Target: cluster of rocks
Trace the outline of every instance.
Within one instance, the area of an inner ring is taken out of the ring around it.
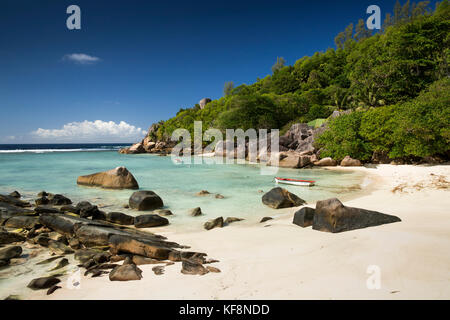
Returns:
[[[181,261],[181,272],[185,274],[205,274],[209,272],[220,272],[217,268],[203,266],[216,261],[207,259],[206,253],[186,251],[189,247],[168,241],[165,237],[139,229],[169,224],[167,219],[155,213],[133,217],[120,212],[102,212],[97,206],[85,201],[73,205],[70,199],[61,195],[41,192],[35,200],[35,204],[22,200],[19,193],[15,192],[9,195],[0,195],[0,268],[15,268],[11,261],[18,258],[31,259],[39,259],[37,254],[22,255],[22,247],[47,250],[54,257],[37,263],[42,264],[60,260],[52,270],[59,270],[70,264],[67,255],[73,255],[74,259],[79,262],[78,267],[86,269],[84,276],[96,277],[108,274],[111,281],[140,280],[143,272],[137,266],[144,264],[160,264],[152,270],[159,275],[164,273],[164,267]],[[148,210],[148,208],[158,208],[163,205],[162,200],[152,191],[136,191],[129,199],[130,207],[140,210]],[[28,286],[32,290],[47,289],[49,294],[60,288],[56,285],[61,281],[60,276],[46,274],[32,281]],[[44,204],[40,204],[44,198],[50,202]]]
[[[264,150],[260,150],[253,160],[249,158],[249,144],[248,140],[244,145],[238,145],[236,141],[231,144],[233,147],[231,151],[227,149],[228,141],[219,141],[216,145],[214,151],[214,155],[218,157],[240,158],[244,158],[250,161],[260,161],[264,162],[268,165],[286,168],[301,168],[315,166],[335,166],[339,164],[335,159],[325,158],[320,159],[320,154],[321,150],[317,149],[314,143],[317,137],[326,130],[326,123],[317,128],[312,127],[305,123],[297,123],[292,125],[288,131],[283,135],[279,137],[279,146],[277,152],[272,152],[271,143],[271,133],[269,133],[267,140],[267,152]],[[167,139],[162,140],[157,140],[155,133],[158,129],[161,123],[156,123],[151,126],[147,135],[144,139],[128,148],[123,148],[118,152],[126,154],[155,153],[162,155],[166,155],[171,152],[176,143]],[[362,166],[360,161],[347,156],[339,163],[342,166]],[[336,112],[333,117],[339,116],[341,114]],[[205,105],[209,102],[202,100]]]
[[[293,223],[304,228],[311,226],[315,230],[327,232],[336,233],[358,229],[382,225],[402,221],[398,217],[374,211],[358,208],[344,206],[336,197],[321,201],[317,201],[315,209],[307,207],[303,207],[294,214]]]

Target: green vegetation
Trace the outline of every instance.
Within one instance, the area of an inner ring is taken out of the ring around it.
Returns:
[[[168,139],[175,128],[186,128],[192,132],[194,120],[203,121],[203,130],[213,127],[221,129],[230,128],[280,129],[281,133],[285,132],[291,124],[301,122],[320,127],[334,110],[351,110],[352,112],[326,122],[329,128],[317,141],[317,146],[322,148],[321,157],[330,156],[338,160],[347,155],[363,160],[369,160],[375,152],[393,158],[424,157],[434,155],[448,156],[450,149],[450,103],[449,99],[450,19],[449,0],[444,0],[432,11],[427,2],[396,4],[393,15],[387,14],[381,32],[374,34],[365,28],[363,19],[354,27],[352,23],[342,32],[337,35],[335,41],[337,49],[330,49],[298,60],[290,67],[283,58],[278,58],[272,69],[272,73],[250,85],[243,84],[236,87],[230,82],[224,85],[224,97],[208,103],[203,110],[198,106],[180,110],[175,117],[163,123],[156,134],[158,139]]]

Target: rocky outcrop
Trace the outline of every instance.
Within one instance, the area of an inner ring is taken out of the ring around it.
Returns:
[[[347,167],[350,166],[360,166],[362,165],[360,161],[356,159],[353,159],[349,156],[347,156],[341,161],[340,165],[343,166]]]
[[[294,194],[289,192],[285,189],[277,187],[271,190],[262,196],[262,200],[263,204],[275,209],[286,208],[300,206],[306,203],[305,201]]]
[[[105,188],[110,189],[138,189],[139,187],[137,182],[133,175],[124,167],[117,167],[117,168],[104,172],[95,173],[90,175],[82,176],[78,177],[77,184],[87,186],[92,186]]]
[[[59,272],[63,275],[67,270],[63,269],[73,260],[66,255],[74,255],[74,259],[79,261],[78,267],[86,269],[84,276],[98,277],[109,273],[111,281],[118,281],[137,280],[142,278],[142,271],[137,268],[136,264],[162,264],[169,265],[189,258],[195,263],[208,263],[215,260],[206,260],[206,254],[181,250],[189,247],[168,241],[165,237],[131,227],[126,227],[116,223],[126,224],[133,222],[139,227],[146,227],[169,223],[167,219],[155,214],[139,216],[135,219],[119,212],[114,212],[106,214],[98,210],[98,207],[86,201],[82,201],[76,205],[65,208],[85,216],[84,218],[74,213],[65,214],[66,210],[59,210],[50,206],[38,207],[34,211],[3,202],[6,205],[1,207],[0,215],[4,223],[10,223],[0,227],[0,267],[5,268],[10,268],[27,260],[37,257],[39,252],[46,251],[54,256],[49,259],[39,261],[34,264],[45,265],[59,259],[53,266],[45,266],[45,276],[50,272]],[[59,279],[52,277],[35,278],[29,285],[32,290],[54,288],[47,291],[51,294],[56,289]],[[25,241],[26,250],[33,250],[21,258],[22,248],[16,245],[2,247],[7,244]],[[164,270],[160,267],[152,270],[157,274],[162,274]],[[14,232],[6,231],[13,227],[22,227]],[[39,196],[51,198],[55,196],[46,193]],[[124,260],[122,267],[112,262]],[[105,221],[95,220],[103,213]],[[68,198],[56,197],[66,203]],[[10,212],[18,212],[17,215]],[[24,214],[25,209],[29,211]]]
[[[163,207],[163,201],[155,192],[151,191],[138,191],[133,193],[129,199],[129,208],[136,209],[140,211],[152,210],[157,209]]]
[[[326,200],[317,202],[313,222],[313,229],[323,231],[335,233],[370,227],[376,226],[389,223],[399,222],[401,221],[398,217],[364,209],[344,206],[338,199],[333,198]]]
[[[202,109],[210,102],[211,102],[211,99],[209,98],[204,98],[200,100],[198,104],[199,104],[201,110]]]
[[[135,144],[128,148],[123,148],[119,150],[119,153],[126,154],[137,154],[144,153],[146,152],[143,141],[140,142]]]

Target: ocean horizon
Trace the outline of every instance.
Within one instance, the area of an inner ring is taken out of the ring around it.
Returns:
[[[125,147],[132,145],[131,141],[130,143],[35,143],[13,144],[0,144],[0,153],[31,153],[54,152],[69,152],[92,151],[105,151],[118,150]]]

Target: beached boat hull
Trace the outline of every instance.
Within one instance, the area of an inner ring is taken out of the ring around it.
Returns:
[[[279,184],[284,184],[300,186],[313,186],[315,182],[315,181],[304,180],[288,179],[279,178],[275,178],[276,183]]]

